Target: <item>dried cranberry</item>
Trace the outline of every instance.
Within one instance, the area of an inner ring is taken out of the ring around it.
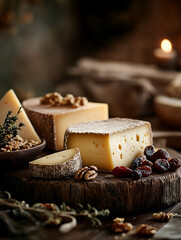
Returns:
[[[151,160],[151,158],[155,152],[154,146],[152,145],[150,145],[146,147],[144,151],[144,153],[147,159],[150,160]]]
[[[146,177],[152,174],[152,168],[148,166],[142,166],[144,167],[139,167],[136,169],[141,171],[143,177]]]
[[[157,172],[165,172],[169,170],[170,169],[170,165],[168,161],[169,160],[163,159],[157,159],[154,163],[154,167]]]
[[[170,170],[173,171],[180,167],[181,167],[181,160],[176,158],[172,158],[172,160],[171,158],[169,162],[170,166]]]
[[[129,168],[122,166],[118,167],[115,167],[112,172],[112,174],[116,177],[131,177],[132,176],[132,172],[134,172]]]
[[[116,177],[119,177],[120,171],[120,167],[116,166],[118,167],[116,167],[112,170],[112,174]]]
[[[145,155],[141,155],[139,156],[133,160],[132,164],[131,162],[131,167],[129,167],[133,170],[135,170],[137,168],[142,166],[142,162],[146,160],[147,160]]]
[[[137,169],[133,171],[132,176],[133,178],[137,180],[141,178],[142,178],[142,174],[141,170]]]
[[[170,157],[169,153],[164,149],[158,149],[160,150],[156,150],[158,151],[154,153],[151,158],[151,161],[154,162],[158,159],[164,159],[168,160]]]
[[[143,160],[141,166],[141,167],[144,166],[148,166],[152,168],[153,168],[153,163],[151,161],[147,160]]]

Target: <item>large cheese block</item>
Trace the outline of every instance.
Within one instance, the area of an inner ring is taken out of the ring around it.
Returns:
[[[105,121],[96,121],[88,123],[84,123],[69,127],[66,132],[65,137],[65,148],[69,148],[78,147],[81,153],[83,165],[95,165],[100,169],[107,170],[111,170],[117,166],[125,166],[129,167],[134,158],[143,153],[145,146],[152,144],[152,135],[151,126],[149,122],[141,121],[137,120],[116,118],[112,118]]]
[[[108,105],[103,103],[94,103],[90,102],[83,106],[77,108],[73,108],[70,106],[55,106],[53,107],[49,105],[44,105],[40,104],[40,98],[34,98],[23,101],[23,105],[28,115],[39,135],[46,140],[48,148],[57,151],[63,149],[63,145],[64,135],[66,130],[69,126],[83,122],[98,120],[104,120],[108,118]]]
[[[75,148],[59,152],[52,154],[46,156],[33,161],[29,163],[30,174],[32,177],[43,178],[57,178],[68,177],[74,175],[76,171],[82,167],[82,162],[80,153],[79,149]]]
[[[3,97],[0,101],[0,125],[2,125],[3,124],[5,119],[8,112],[8,111],[12,111],[12,115],[16,115],[20,107],[22,107],[22,106],[14,91],[11,88]],[[23,139],[32,140],[38,141],[40,143],[41,141],[35,130],[28,117],[26,113],[23,108],[21,108],[21,112],[19,113],[17,123],[16,121],[17,126],[19,123],[23,123],[26,125],[24,126],[23,126],[21,131],[19,131],[19,134]]]

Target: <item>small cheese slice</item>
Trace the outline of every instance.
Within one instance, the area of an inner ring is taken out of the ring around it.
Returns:
[[[30,174],[32,177],[43,178],[57,178],[68,177],[74,175],[76,171],[82,167],[82,162],[80,153],[79,149],[75,148],[73,149],[66,150],[49,155],[46,156],[33,161],[29,163]]]
[[[83,122],[98,120],[104,120],[108,118],[108,105],[103,103],[95,103],[89,102],[85,105],[77,108],[73,108],[70,106],[55,106],[53,107],[49,105],[44,105],[40,104],[40,98],[31,98],[33,99],[28,99],[23,102],[23,106],[40,137],[44,138],[46,140],[46,144],[47,148],[58,151],[63,149],[63,144],[65,131],[69,126]]]
[[[3,97],[0,101],[0,125],[3,125],[5,119],[8,112],[8,111],[12,111],[12,115],[16,115],[20,107],[22,106],[14,91],[11,88]],[[16,121],[17,126],[20,122],[26,124],[24,125],[26,126],[22,127],[22,131],[19,131],[19,134],[23,139],[32,140],[38,141],[40,143],[41,141],[35,130],[30,121],[26,113],[23,108],[21,108],[21,112],[19,113],[17,123]]]
[[[149,122],[141,121],[137,120],[116,118],[112,118],[105,121],[96,121],[88,123],[84,123],[69,127],[66,132],[64,141],[65,149],[75,147],[79,148],[81,153],[83,164],[85,166],[95,165],[100,169],[107,170],[111,170],[117,166],[124,166],[129,167],[134,158],[143,153],[145,146],[152,144],[152,135],[151,126]]]

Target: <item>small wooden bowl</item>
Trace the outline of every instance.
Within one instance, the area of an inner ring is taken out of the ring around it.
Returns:
[[[30,162],[28,161],[34,160],[36,156],[37,156],[42,152],[46,145],[46,141],[43,139],[42,138],[42,142],[38,145],[34,147],[28,149],[24,149],[11,152],[0,152],[0,171],[7,169],[7,170],[11,170],[15,168],[18,168],[23,167],[23,166],[28,164]]]
[[[168,124],[166,125],[172,127],[175,129],[181,129],[181,99],[174,98],[167,96],[161,95],[157,95],[154,101],[155,107],[156,112],[158,116],[162,121],[163,123]]]

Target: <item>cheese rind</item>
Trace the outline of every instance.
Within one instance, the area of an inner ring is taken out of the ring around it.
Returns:
[[[74,175],[76,171],[82,167],[82,162],[80,153],[79,149],[75,148],[59,152],[40,158],[29,163],[30,174],[32,177],[41,178],[57,178],[68,177]]]
[[[57,106],[53,107],[49,105],[44,105],[40,104],[40,98],[31,98],[33,99],[28,99],[23,102],[23,106],[25,109],[28,115],[39,135],[46,140],[48,148],[54,150],[58,151],[63,149],[63,145],[64,137],[65,132],[68,127],[82,122],[87,122],[97,120],[104,120],[108,118],[108,105],[103,103],[96,103],[88,102],[85,106],[81,106],[77,108],[73,108],[70,106]]]
[[[8,112],[8,111],[12,111],[12,115],[16,115],[20,107],[22,107],[22,106],[14,91],[11,88],[3,97],[0,101],[0,125],[2,125],[3,124],[5,119]],[[23,126],[21,131],[19,131],[19,134],[23,139],[32,140],[38,141],[39,144],[41,141],[35,130],[28,117],[26,113],[23,108],[21,108],[21,112],[19,113],[17,123],[16,121],[17,126],[19,123],[23,123],[26,125],[24,126]]]
[[[151,126],[149,122],[142,121],[129,119],[113,118],[105,121],[96,121],[88,123],[84,123],[69,127],[66,132],[64,142],[65,149],[75,147],[79,147],[82,157],[83,165],[96,165],[100,169],[107,170],[111,171],[114,167],[119,166],[124,166],[129,167],[134,158],[143,153],[145,146],[152,144],[152,135]]]

